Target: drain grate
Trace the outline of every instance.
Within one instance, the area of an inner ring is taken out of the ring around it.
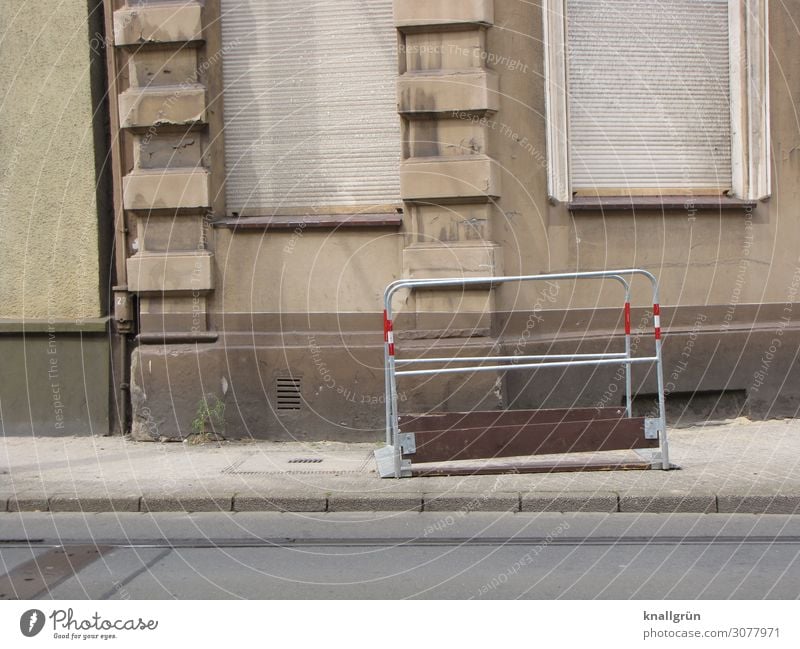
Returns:
[[[281,376],[276,378],[276,395],[277,409],[283,411],[300,410],[302,401],[301,392],[301,377]]]
[[[288,460],[288,464],[302,464],[319,463],[323,463],[323,458],[293,458]]]

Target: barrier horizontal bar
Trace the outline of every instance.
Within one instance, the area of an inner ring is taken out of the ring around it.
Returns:
[[[384,301],[385,307],[391,314],[391,296],[397,291],[404,288],[423,288],[467,286],[484,285],[493,286],[511,282],[544,281],[591,279],[598,279],[607,278],[622,282],[627,287],[625,276],[641,275],[647,278],[651,283],[653,290],[654,303],[658,303],[658,284],[654,275],[648,271],[641,269],[618,269],[620,270],[572,272],[530,275],[457,278],[417,279],[402,279],[396,280],[388,285],[384,293]]]
[[[571,361],[510,365],[476,366],[467,367],[447,368],[424,370],[414,370],[396,371],[395,376],[412,376],[446,374],[464,372],[499,371],[527,369],[533,369],[545,367],[569,367],[593,365],[612,365],[654,362],[659,361],[658,357],[648,357]]]
[[[498,356],[482,357],[462,357],[440,358],[400,359],[395,360],[395,365],[405,365],[422,363],[424,364],[454,362],[467,362],[529,360],[544,360],[548,359],[561,360],[587,358],[626,358],[626,353],[601,353],[597,354],[563,354],[541,355]]]

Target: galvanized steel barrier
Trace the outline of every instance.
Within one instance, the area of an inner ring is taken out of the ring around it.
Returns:
[[[659,417],[651,421],[656,425],[648,427],[647,435],[658,435],[661,469],[670,469],[666,424],[658,281],[652,273],[641,269],[616,270],[496,277],[425,279],[402,279],[389,284],[384,293],[384,342],[386,446],[375,453],[381,476],[398,478],[410,475],[410,460],[403,460],[403,452],[413,452],[413,440],[404,440],[399,424],[397,377],[460,373],[571,367],[593,365],[624,365],[626,370],[626,412],[628,418],[632,417],[632,364],[655,363],[657,376]],[[392,300],[397,292],[404,289],[463,288],[479,285],[491,287],[506,283],[590,279],[610,279],[621,283],[625,294],[624,311],[625,351],[616,353],[533,355],[401,359],[396,358],[397,344],[395,340]],[[631,342],[631,291],[629,279],[637,275],[647,278],[652,284],[655,351],[653,356],[633,357]],[[397,368],[414,365],[446,365],[436,368],[401,370]],[[471,362],[472,365],[452,367],[452,365]],[[502,363],[478,366],[474,363]]]

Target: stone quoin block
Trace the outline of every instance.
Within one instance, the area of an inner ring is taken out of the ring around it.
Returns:
[[[172,125],[186,125],[206,123],[206,98],[205,87],[198,83],[185,86],[166,86],[143,88],[130,88],[119,95],[119,115],[121,128],[127,128]]]
[[[401,195],[404,200],[436,200],[449,199],[486,200],[500,196],[500,173],[494,160],[485,155],[476,155],[462,158],[412,159],[402,162],[400,172]]]
[[[160,4],[139,5],[120,9],[114,12],[114,42],[117,46],[198,41],[203,40],[202,28],[202,5],[198,2],[172,2]]]
[[[405,115],[446,113],[478,113],[495,112],[499,109],[498,83],[497,74],[484,70],[465,71],[442,73],[408,73],[400,77],[397,83],[398,105],[398,112]]]
[[[213,255],[205,250],[196,252],[157,254],[137,254],[127,260],[128,282],[129,289],[134,292],[191,291],[206,291],[214,288],[212,259]]]
[[[470,243],[415,245],[407,247],[403,250],[403,276],[411,278],[481,277],[502,275],[502,250],[499,245],[483,242]]]
[[[137,210],[192,208],[201,208],[210,206],[209,174],[205,169],[185,168],[171,169],[137,170],[123,178],[123,201],[125,209]]]

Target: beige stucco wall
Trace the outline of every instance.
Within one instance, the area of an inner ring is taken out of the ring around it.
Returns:
[[[90,83],[90,42],[86,0],[35,2],[31,0],[1,0],[0,5],[0,273],[0,319],[74,319],[100,316],[98,235]]]
[[[677,306],[783,303],[791,293],[794,273],[800,264],[797,251],[800,240],[800,223],[795,202],[800,188],[800,130],[795,109],[800,98],[800,61],[796,25],[800,23],[800,4],[771,6],[771,71],[772,197],[750,213],[741,210],[662,213],[658,211],[602,214],[598,212],[570,214],[564,205],[550,205],[547,196],[545,117],[541,5],[523,0],[494,0],[494,24],[487,32],[488,67],[497,75],[500,89],[498,111],[488,118],[485,151],[500,164],[502,193],[491,211],[490,239],[501,246],[501,269],[505,275],[638,267],[651,270],[660,277],[662,305]],[[386,282],[403,274],[401,237],[414,236],[411,217],[399,237],[383,231],[317,233],[268,232],[263,235],[217,233],[218,286],[226,286],[224,299],[214,297],[214,311],[379,311],[379,295]],[[556,300],[548,299],[542,308],[617,307],[622,299],[617,283],[608,282],[606,288],[594,283],[564,284]],[[506,286],[497,291],[496,307],[499,311],[524,309],[535,303],[542,290],[538,285]],[[641,306],[649,302],[649,286],[642,281],[633,297]],[[231,277],[232,268],[245,267],[245,283],[238,271]],[[466,206],[452,208],[466,214]],[[431,43],[442,36],[434,33]]]
[[[366,313],[380,311],[383,288],[400,276],[398,266],[403,238],[394,230],[384,232],[371,230],[357,231],[299,229],[295,231],[239,233],[233,234],[229,231],[217,231],[216,256],[219,287],[213,297],[226,313],[242,312],[323,313]]]

